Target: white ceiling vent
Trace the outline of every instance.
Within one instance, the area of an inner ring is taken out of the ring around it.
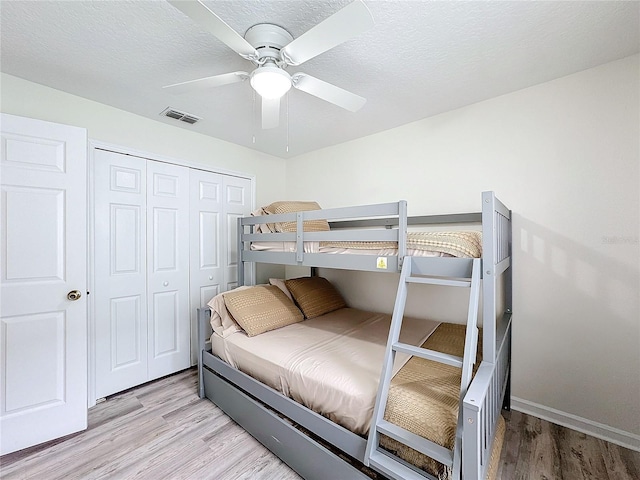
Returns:
[[[160,115],[175,119],[189,124],[194,124],[202,119],[201,118],[191,114],[174,109],[168,106]]]

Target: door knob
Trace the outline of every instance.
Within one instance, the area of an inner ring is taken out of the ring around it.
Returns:
[[[71,290],[73,291],[68,292],[67,297],[69,300],[74,301],[75,301],[81,298],[82,295],[80,291],[76,290]]]

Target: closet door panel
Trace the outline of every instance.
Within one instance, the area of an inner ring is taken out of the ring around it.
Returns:
[[[197,324],[196,309],[204,306],[216,295],[224,290],[223,285],[223,228],[222,219],[223,175],[200,170],[190,169],[190,246],[191,328],[191,364],[197,363]]]
[[[238,278],[237,243],[237,219],[250,213],[252,208],[253,203],[250,179],[231,176],[225,176],[223,183],[226,253],[224,259],[224,289],[229,290],[237,287]]]
[[[100,398],[147,381],[147,328],[146,259],[144,254],[146,246],[146,161],[139,158],[96,149],[95,158],[95,314],[96,397]]]
[[[190,342],[189,327],[189,168],[149,161],[147,165],[147,248],[148,324],[149,380],[166,375],[190,366],[189,357]]]
[[[153,299],[153,310],[154,314],[153,318],[154,322],[153,329],[155,333],[153,351],[156,357],[162,355],[173,354],[178,351],[179,347],[178,342],[180,335],[179,331],[180,325],[180,314],[179,310],[180,304],[178,292],[173,291],[155,293]]]

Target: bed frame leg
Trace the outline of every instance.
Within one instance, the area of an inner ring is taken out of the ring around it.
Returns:
[[[203,353],[206,347],[207,338],[211,335],[209,320],[211,313],[210,308],[197,308],[197,324],[198,354],[198,395],[201,399],[205,397],[203,370]]]
[[[506,383],[505,392],[503,400],[502,408],[507,411],[511,411],[511,364],[509,363]]]
[[[198,371],[198,395],[200,399],[201,399],[205,398],[204,387],[203,369],[202,362],[202,351],[199,352]]]

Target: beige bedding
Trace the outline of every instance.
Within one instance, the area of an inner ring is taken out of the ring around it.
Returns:
[[[344,308],[328,314],[249,338],[244,332],[237,332],[223,338],[214,332],[211,339],[213,352],[231,365],[357,434],[367,434],[374,405],[390,323],[390,316],[348,308]],[[438,326],[438,322],[405,318],[400,340],[411,345],[421,345]],[[409,360],[409,356],[399,354],[394,365],[394,375]]]

